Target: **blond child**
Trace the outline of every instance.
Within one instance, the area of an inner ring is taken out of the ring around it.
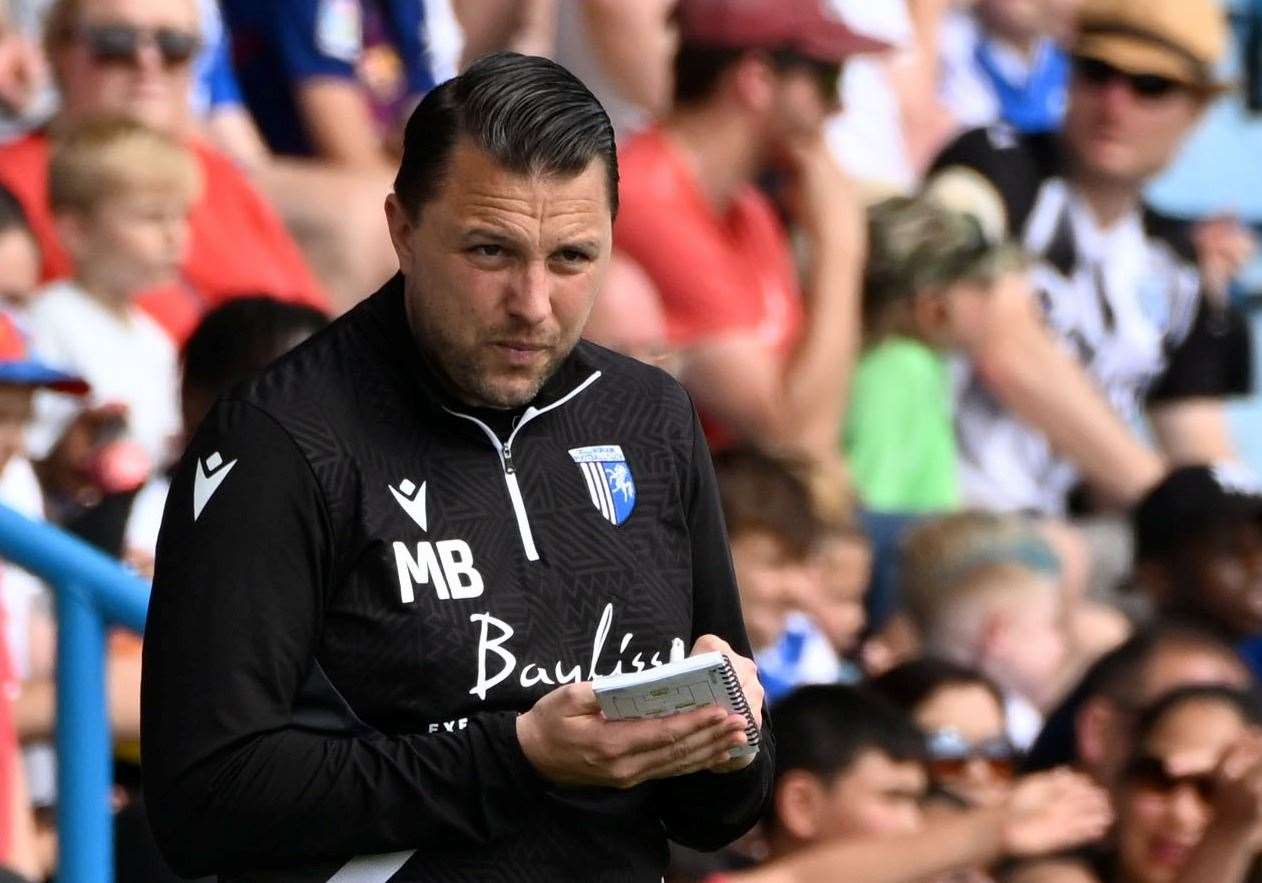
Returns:
[[[189,237],[188,213],[202,186],[195,159],[175,139],[130,121],[102,120],[79,126],[59,136],[50,159],[50,199],[60,235],[73,261],[73,278],[48,285],[38,295],[28,313],[33,349],[45,360],[85,377],[93,387],[92,407],[81,416],[75,408],[41,395],[31,441],[33,453],[45,460],[42,477],[48,490],[76,499],[94,487],[128,480],[127,470],[142,472],[130,478],[143,480],[143,462],[160,469],[171,459],[180,429],[178,402],[178,360],[174,344],[160,326],[136,305],[137,296],[157,285],[176,282]],[[92,458],[100,447],[102,430],[131,444],[132,456],[105,465]]]

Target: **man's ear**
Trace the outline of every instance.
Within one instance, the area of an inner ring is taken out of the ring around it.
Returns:
[[[792,770],[782,775],[777,785],[773,799],[778,829],[798,842],[811,842],[818,838],[826,801],[825,788],[816,776],[803,770]]]
[[[385,212],[392,243],[398,259],[401,272],[406,276],[413,265],[414,232],[420,217],[414,219],[401,202],[397,194],[391,192],[385,200]]]

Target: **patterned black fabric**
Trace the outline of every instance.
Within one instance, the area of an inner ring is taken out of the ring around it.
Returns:
[[[327,879],[352,856],[416,849],[392,880],[659,880],[667,860],[667,837],[706,849],[726,843],[752,825],[770,788],[774,750],[769,739],[754,766],[731,775],[698,774],[622,790],[557,788],[539,779],[517,745],[514,719],[556,684],[666,660],[672,642],[715,632],[749,655],[708,452],[688,397],[672,379],[655,369],[582,342],[522,416],[510,455],[538,560],[529,560],[499,450],[439,392],[404,322],[401,277],[217,406],[195,437],[173,483],[159,543],[157,570],[144,652],[143,727],[146,795],[158,840],[179,870],[224,873],[286,868],[279,876],[251,873],[238,879]],[[603,515],[571,449],[619,445],[634,480],[634,508],[618,526]]]

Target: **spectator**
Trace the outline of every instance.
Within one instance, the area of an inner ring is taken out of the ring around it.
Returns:
[[[864,275],[863,300],[865,350],[856,367],[844,435],[846,459],[865,506],[879,511],[912,513],[951,510],[960,505],[955,438],[952,422],[950,380],[944,354],[976,348],[970,342],[985,329],[979,320],[990,290],[1021,265],[1020,255],[1010,249],[989,244],[974,219],[937,206],[928,200],[896,197],[881,203],[869,211],[868,230],[869,253]]]
[[[401,142],[402,125],[420,97],[438,83],[455,75],[459,46],[446,58],[431,34],[435,17],[454,28],[453,13],[447,0],[341,0],[332,3],[315,0],[226,0],[221,6],[235,46],[234,61],[244,96],[269,148],[279,155],[315,157],[329,164],[370,169],[391,163],[388,145]]]
[[[7,310],[22,311],[39,283],[40,253],[26,215],[19,200],[4,186],[0,184],[0,306]]]
[[[1080,473],[1119,502],[1132,503],[1159,480],[1163,466],[1116,422],[1064,390],[1057,351],[1029,345],[1028,332],[1039,316],[1096,382],[1117,416],[1130,423],[1147,407],[1162,452],[1174,462],[1210,462],[1232,457],[1221,399],[1249,388],[1250,365],[1246,325],[1205,282],[1226,280],[1247,256],[1249,239],[1238,227],[1214,238],[1231,240],[1199,268],[1186,226],[1156,215],[1141,202],[1144,184],[1171,163],[1180,144],[1221,89],[1212,69],[1224,50],[1227,32],[1222,11],[1213,0],[1088,0],[1083,9],[1063,138],[1016,135],[1006,127],[964,134],[938,159],[930,190],[954,206],[972,211],[988,228],[1019,240],[1036,259],[1033,278],[1038,294],[991,305],[987,346],[972,354],[972,374],[963,383],[957,422],[966,500],[992,508],[1061,512]]]
[[[815,557],[818,590],[806,603],[807,611],[827,638],[838,655],[844,657],[856,655],[867,623],[865,597],[872,574],[873,550],[867,537],[857,526],[843,521],[827,524],[817,546]]]
[[[31,672],[31,620],[46,590],[33,576],[10,564],[0,566],[0,698],[0,869],[18,869],[30,880],[43,876],[25,770],[18,749],[22,729],[21,713],[14,702]],[[60,394],[83,395],[88,387],[81,378],[52,369],[29,356],[22,335],[9,317],[0,312],[0,502],[34,520],[42,519],[42,503],[39,488],[25,450],[25,425],[30,420],[34,391],[43,388]]]
[[[858,333],[857,286],[863,248],[863,228],[855,196],[832,159],[822,137],[822,124],[836,103],[835,85],[843,58],[872,44],[825,14],[821,0],[762,0],[733,4],[712,0],[684,0],[677,9],[682,42],[675,56],[675,106],[662,123],[631,140],[621,153],[622,204],[615,230],[615,244],[645,269],[661,294],[671,343],[685,350],[684,381],[702,411],[711,443],[720,448],[735,442],[804,455],[826,463],[835,463],[838,428]],[[786,234],[771,204],[753,183],[771,164],[788,162],[799,197],[797,216],[809,245],[810,265],[801,297]]]
[[[1189,466],[1176,470],[1143,500],[1134,515],[1137,582],[1162,616],[1175,616],[1198,622],[1237,645],[1262,635],[1262,486],[1249,470],[1239,466],[1224,465],[1215,467]],[[1250,665],[1257,665],[1257,653],[1250,653]],[[1243,646],[1256,647],[1251,641]]]
[[[1008,739],[1003,697],[998,687],[981,673],[939,658],[926,657],[897,666],[873,681],[870,687],[909,715],[926,740],[929,776],[935,790],[967,807],[999,806],[1009,795],[1018,760],[1015,748]]]
[[[753,451],[730,450],[715,456],[715,468],[745,624],[768,702],[773,702],[801,684],[834,682],[845,676],[857,679],[857,672],[846,672],[827,635],[807,613],[817,601],[821,586],[814,556],[825,527],[817,517],[808,488],[785,463]]]
[[[167,286],[146,294],[140,303],[179,339],[188,333],[203,309],[245,292],[266,292],[285,299],[324,305],[326,299],[279,219],[227,158],[191,134],[189,107],[190,69],[199,42],[195,0],[57,0],[49,14],[45,45],[63,96],[63,109],[54,127],[66,127],[102,116],[123,115],[185,140],[196,156],[206,187],[192,212],[190,246],[181,270],[181,285]],[[70,272],[70,260],[56,230],[47,204],[49,135],[41,131],[0,148],[0,180],[21,198],[42,248],[44,280],[63,278]]]
[[[73,278],[41,289],[29,313],[34,349],[52,363],[81,373],[94,388],[93,404],[119,424],[109,431],[134,443],[147,465],[163,468],[174,456],[178,430],[176,352],[169,336],[134,303],[141,292],[170,281],[178,271],[189,240],[188,214],[203,186],[196,160],[179,142],[128,120],[101,120],[66,132],[54,146],[50,166],[50,207],[71,260]],[[91,456],[98,447],[80,451],[74,439],[85,418],[64,402],[42,397],[38,402],[32,448],[42,456],[41,475],[47,492],[81,500],[90,487],[102,491],[121,489],[143,465],[134,461],[110,464]],[[146,478],[143,470],[129,487],[137,487]],[[102,473],[126,467],[128,475]]]
[[[605,282],[589,316],[583,335],[587,339],[620,353],[669,369],[678,368],[668,348],[665,321],[659,297],[652,281],[636,263],[615,252],[606,275]]]
[[[669,110],[671,96],[671,64],[678,36],[671,18],[677,0],[641,0],[632,4],[615,0],[581,0],[555,4],[555,60],[583,80],[605,107],[620,139],[635,133]]]
[[[1248,671],[1235,652],[1212,633],[1185,624],[1165,623],[1140,632],[1092,666],[1062,704],[1052,713],[1025,761],[1026,770],[1047,770],[1063,764],[1074,764],[1105,786],[1112,783],[1130,751],[1135,720],[1140,711],[1166,693],[1184,686],[1217,685],[1243,689],[1249,682]]]
[[[48,72],[41,56],[18,13],[14,0],[0,0],[0,144],[27,129],[32,122],[47,113],[49,101]]]
[[[1056,675],[1065,657],[1066,640],[1061,593],[1055,580],[1028,567],[1013,563],[980,564],[941,584],[938,591],[923,600],[916,613],[927,653],[976,668],[998,683],[1004,692],[1009,736],[1018,749],[1029,748],[1042,725],[1041,709],[1046,709],[1055,698]]]
[[[1255,695],[1219,688],[1198,687],[1171,693],[1146,711],[1137,728],[1136,748],[1123,770],[1113,793],[1118,819],[1111,857],[1104,862],[1107,879],[1122,879],[1132,883],[1169,883],[1173,881],[1227,883],[1245,883],[1262,839],[1262,827],[1258,780],[1262,777],[1262,743],[1255,728],[1262,723],[1262,710]]]
[[[1065,772],[1029,778],[1002,806],[962,812],[926,821],[921,804],[928,783],[921,762],[923,742],[906,717],[885,701],[854,687],[821,685],[798,689],[777,706],[777,750],[783,743],[788,751],[778,758],[776,786],[767,821],[772,861],[762,867],[713,879],[755,883],[790,880],[806,883],[851,879],[874,883],[913,883],[971,867],[989,865],[1002,856],[1043,853],[1094,839],[1103,832],[1110,819],[1104,797],[1076,776]]]
[[[1057,131],[1065,111],[1070,73],[1070,59],[1053,37],[1064,30],[1065,19],[1071,18],[1069,4],[1026,0],[980,0],[970,9],[956,11],[946,22],[943,32],[941,89],[942,99],[961,127],[969,129],[1003,123],[1024,134]]]

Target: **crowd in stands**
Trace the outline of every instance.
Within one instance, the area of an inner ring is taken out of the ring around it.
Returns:
[[[1234,46],[1225,8],[1209,0],[0,0],[0,503],[71,530],[149,578],[170,468],[214,399],[347,311],[396,271],[382,210],[408,114],[425,92],[483,54],[504,49],[551,56],[575,71],[605,104],[619,134],[620,196],[612,262],[585,336],[675,374],[697,405],[714,457],[745,620],[770,705],[778,758],[774,797],[756,831],[715,855],[677,850],[668,880],[1062,883],[1233,883],[1262,877],[1262,482],[1241,462],[1224,413],[1227,400],[1253,392],[1249,324],[1229,292],[1255,244],[1239,220],[1168,218],[1144,202],[1145,186],[1170,165],[1211,104],[1234,89],[1219,71]],[[54,619],[47,586],[7,564],[0,569],[0,860],[19,880],[55,874]],[[139,639],[119,634],[109,644],[109,709],[115,740],[119,879],[170,880],[138,808]]]

